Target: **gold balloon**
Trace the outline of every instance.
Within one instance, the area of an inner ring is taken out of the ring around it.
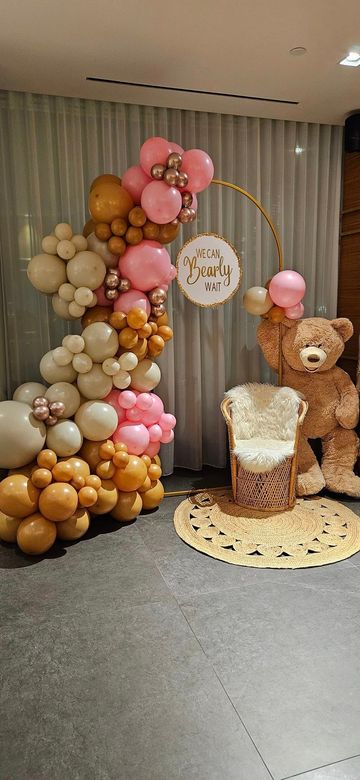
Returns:
[[[124,239],[120,237],[116,236],[112,236],[107,243],[108,249],[112,254],[122,256],[126,249],[126,243]]]
[[[265,287],[255,286],[248,289],[243,297],[243,305],[247,312],[254,315],[262,315],[268,312],[273,305],[273,303],[268,292]]]
[[[31,476],[31,481],[33,485],[37,488],[42,489],[48,486],[52,481],[52,473],[49,469],[43,468],[35,468]]]
[[[24,518],[33,513],[37,510],[40,492],[32,483],[28,476],[21,474],[15,474],[4,479],[0,484],[0,510],[11,517]]]
[[[95,223],[93,219],[89,219],[84,226],[82,235],[86,238],[93,232],[94,232],[95,227]]]
[[[164,489],[162,484],[159,479],[155,482],[152,482],[152,487],[147,491],[142,494],[143,508],[148,510],[155,508],[160,504],[163,499],[164,495]]]
[[[96,222],[104,222],[110,224],[116,217],[127,217],[129,212],[134,206],[133,200],[125,188],[117,183],[109,182],[100,182],[91,189],[89,197],[89,210],[92,217]]]
[[[143,239],[143,232],[141,227],[130,226],[127,231],[125,237],[127,244],[135,246],[139,244]]]
[[[109,324],[117,330],[121,330],[127,326],[127,318],[125,313],[118,311],[114,312],[112,312],[109,318]]]
[[[143,227],[143,233],[144,239],[149,240],[159,240],[160,232],[160,226],[156,223],[147,220]]]
[[[137,344],[131,348],[131,351],[135,354],[139,361],[143,360],[146,357],[148,349],[148,342],[147,338],[139,338]]]
[[[149,476],[147,476],[144,481],[142,485],[138,488],[138,492],[141,494],[145,493],[146,491],[150,490],[151,486],[152,486],[152,482]]]
[[[158,335],[152,335],[148,341],[148,352],[151,357],[156,357],[160,355],[164,348],[165,343],[162,337]]]
[[[124,493],[120,492],[119,494],[117,503],[111,512],[111,516],[116,520],[122,522],[130,521],[136,518],[142,509],[142,499],[138,492],[136,490]]]
[[[56,453],[52,450],[48,449],[44,449],[38,454],[37,459],[38,466],[42,468],[50,469],[50,470],[54,467],[57,462],[57,458]]]
[[[285,318],[285,310],[281,307],[277,306],[273,306],[266,314],[266,318],[270,320],[271,322],[276,323],[281,323]]]
[[[88,486],[84,486],[86,487],[81,488],[78,494],[79,505],[83,507],[91,507],[96,503],[97,499],[97,492],[94,487]]]
[[[101,459],[105,460],[110,459],[114,456],[115,452],[115,448],[114,443],[110,440],[108,440],[102,444],[99,448],[99,454],[101,458]]]
[[[65,461],[71,468],[74,476],[81,476],[86,480],[90,473],[90,469],[86,459],[81,458],[76,455],[69,458]]]
[[[91,508],[91,512],[96,515],[100,515],[107,514],[112,511],[116,504],[118,499],[118,491],[113,481],[111,480],[101,480],[101,486],[97,493],[97,501]]]
[[[137,344],[138,340],[138,336],[137,331],[129,327],[126,327],[120,331],[119,336],[119,342],[120,346],[121,346],[127,350],[132,349]]]
[[[88,530],[90,522],[90,516],[88,510],[81,508],[74,513],[74,515],[67,520],[57,523],[56,528],[58,538],[69,541],[76,540],[82,537]]]
[[[17,544],[24,553],[32,555],[41,555],[48,551],[54,543],[56,538],[56,525],[39,513],[34,513],[22,521],[19,526],[17,533]]]
[[[69,519],[75,512],[78,506],[78,494],[74,487],[65,482],[55,482],[44,489],[41,493],[39,500],[39,509],[43,516],[54,522],[60,522]]]
[[[16,542],[17,535],[17,531],[22,519],[12,517],[0,512],[0,540],[10,543]]]
[[[173,332],[171,328],[169,326],[165,325],[161,325],[158,329],[157,334],[159,336],[166,342],[172,339],[173,337]]]
[[[128,223],[126,219],[122,218],[115,218],[111,223],[111,231],[114,236],[116,236],[120,237],[124,236],[126,232],[128,227]]]
[[[98,441],[91,441],[85,439],[79,453],[89,466],[91,471],[95,471],[96,467],[100,462],[101,458],[99,454],[99,447],[106,442],[106,440]]]
[[[97,238],[101,241],[107,241],[112,236],[112,232],[109,225],[106,223],[100,223],[102,222],[95,224],[95,229],[94,231]]]
[[[89,475],[86,479],[86,486],[94,488],[97,492],[100,489],[101,485],[101,480],[98,476],[94,475]]]
[[[142,459],[135,455],[130,455],[129,460],[125,468],[117,469],[113,477],[113,481],[119,490],[124,492],[137,491],[138,489],[143,483],[147,475],[147,469],[146,465]]]
[[[145,323],[139,330],[138,328],[138,333],[139,337],[148,339],[152,334],[152,331],[151,324],[147,322],[145,322]]]
[[[164,312],[161,316],[156,318],[156,323],[157,328],[154,332],[156,333],[159,327],[163,326],[163,325],[167,326],[168,324],[168,316],[167,312]]]
[[[143,327],[147,321],[148,317],[146,311],[139,307],[134,307],[128,312],[127,316],[127,320],[129,327],[135,329],[139,329]]]
[[[67,461],[60,461],[54,466],[52,471],[52,475],[55,481],[60,482],[69,482],[73,479],[74,473],[70,463]]]
[[[128,218],[131,225],[137,227],[143,227],[147,220],[146,213],[141,207],[137,206],[132,209],[129,213]]]
[[[148,469],[148,475],[152,481],[156,481],[156,480],[160,479],[161,475],[162,475],[162,471],[160,466],[154,463],[153,462]]]
[[[96,186],[104,184],[114,184],[121,185],[121,178],[116,175],[112,174],[102,174],[95,178],[91,184],[90,191],[92,191]]]
[[[111,460],[105,460],[101,462],[96,466],[96,472],[97,476],[101,479],[112,479],[114,475],[115,471],[115,466]]]
[[[87,310],[82,318],[81,323],[83,330],[89,325],[95,322],[108,322],[111,314],[111,309],[108,307],[96,306]]]
[[[180,223],[175,224],[171,223],[168,223],[160,226],[159,235],[158,239],[161,244],[167,244],[172,242],[177,236],[179,232],[180,228]]]

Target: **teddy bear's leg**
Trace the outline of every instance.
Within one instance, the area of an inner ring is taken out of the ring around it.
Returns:
[[[315,495],[325,486],[325,480],[315,455],[307,439],[301,434],[299,442],[298,463],[298,473],[296,490],[297,496]]]
[[[322,472],[326,482],[326,486],[330,491],[338,493],[344,493],[353,497],[360,497],[360,478],[354,474],[353,468],[357,458],[359,441],[357,436],[354,430],[349,430],[338,426],[334,431],[326,436],[322,441],[323,452],[322,467]]]

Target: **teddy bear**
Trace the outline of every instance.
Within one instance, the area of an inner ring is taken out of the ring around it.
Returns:
[[[346,317],[332,320],[317,317],[300,320],[292,320],[285,318],[280,326],[264,318],[257,330],[257,339],[266,360],[272,369],[278,370],[279,337],[281,341],[283,371],[282,384],[300,392],[310,405],[300,434],[297,488],[297,495],[302,496],[317,494],[324,487],[336,493],[343,493],[353,497],[360,497],[360,478],[354,474],[353,469],[358,453],[358,438],[355,431],[359,417],[359,399],[357,391],[348,374],[335,364],[344,350],[344,343],[353,335],[353,325]],[[322,439],[322,458],[320,467],[308,439]]]

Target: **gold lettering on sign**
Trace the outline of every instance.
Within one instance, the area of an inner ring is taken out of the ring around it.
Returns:
[[[224,259],[219,249],[206,249],[198,248],[195,255],[192,256],[186,255],[183,261],[184,267],[188,267],[189,271],[186,280],[189,285],[196,284],[200,278],[209,278],[220,279],[225,287],[230,287],[231,277],[233,270],[230,265],[225,263]],[[208,264],[199,266],[198,259],[209,259],[207,258],[220,260],[217,264]],[[209,289],[205,283],[206,290]]]

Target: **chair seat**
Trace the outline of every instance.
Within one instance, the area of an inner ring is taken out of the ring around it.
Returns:
[[[289,457],[294,456],[294,441],[288,440],[287,441],[276,439],[251,438],[247,439],[236,439],[235,447],[232,452],[245,470],[255,473],[261,473],[270,471],[284,462]]]

